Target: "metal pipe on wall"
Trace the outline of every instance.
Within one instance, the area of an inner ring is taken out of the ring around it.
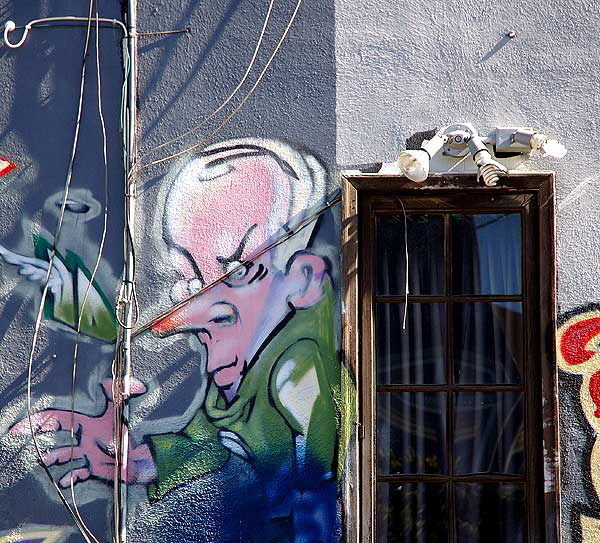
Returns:
[[[125,147],[124,152],[125,179],[124,188],[125,221],[124,236],[124,264],[122,290],[118,302],[117,313],[122,313],[115,357],[113,388],[115,447],[114,510],[115,543],[125,543],[127,538],[126,528],[127,518],[127,476],[129,441],[128,427],[129,423],[129,410],[132,331],[134,324],[135,286],[135,256],[134,243],[135,205],[135,168],[137,151],[136,140],[137,113],[136,109],[137,97],[137,0],[127,0],[127,53],[128,63],[125,67],[127,95],[127,104],[123,122]]]

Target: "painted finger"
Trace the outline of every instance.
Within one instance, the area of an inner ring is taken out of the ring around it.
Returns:
[[[63,464],[71,461],[72,460],[78,460],[84,458],[85,454],[84,450],[80,447],[73,447],[73,453],[71,458],[71,446],[61,447],[47,451],[43,456],[44,461],[48,467],[55,464]]]
[[[70,428],[71,420],[71,416],[69,412],[56,410],[48,410],[31,415],[31,425],[29,419],[26,417],[11,427],[10,432],[13,434],[31,434],[31,426],[35,432],[55,432],[65,428]],[[74,420],[76,430],[79,424],[77,414],[76,413]]]
[[[75,469],[65,475],[60,479],[59,484],[62,488],[66,488],[70,487],[72,478],[74,484],[78,482],[87,480],[91,474],[89,468],[85,467],[81,468]]]

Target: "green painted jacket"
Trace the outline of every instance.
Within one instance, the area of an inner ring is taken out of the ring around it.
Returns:
[[[158,500],[172,490],[221,467],[226,463],[232,451],[251,463],[263,482],[275,481],[282,476],[303,475],[303,469],[314,475],[316,469],[323,476],[340,477],[344,453],[353,423],[355,392],[350,376],[338,358],[334,333],[334,301],[332,289],[328,283],[323,299],[313,307],[297,311],[254,361],[243,378],[236,397],[229,405],[219,388],[211,380],[203,406],[185,428],[177,433],[148,436],[157,468],[157,482],[150,487],[150,500]],[[303,445],[298,447],[298,437]]]

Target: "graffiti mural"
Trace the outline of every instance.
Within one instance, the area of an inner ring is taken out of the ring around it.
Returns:
[[[113,309],[106,295],[95,280],[90,290],[83,308],[83,301],[91,279],[91,273],[78,255],[68,250],[64,256],[57,250],[49,280],[49,297],[44,308],[45,318],[65,325],[76,331],[81,311],[84,313],[81,320],[81,334],[110,342],[116,340],[117,324]],[[51,243],[45,238],[38,236],[34,237],[35,259],[14,252],[0,245],[0,258],[8,264],[17,266],[19,275],[43,285],[45,281],[51,253]]]
[[[560,369],[567,373],[581,376],[581,385],[579,391],[579,402],[584,416],[594,435],[591,447],[587,452],[590,458],[584,459],[584,465],[589,465],[589,472],[584,475],[590,481],[597,496],[600,496],[600,425],[600,306],[589,306],[570,312],[562,316],[557,335],[557,356]],[[581,541],[598,541],[600,537],[600,519],[581,513],[578,518]]]
[[[338,197],[327,194],[327,173],[315,157],[280,142],[246,138],[213,145],[176,168],[166,195],[161,220],[165,259],[179,276],[168,292],[172,307],[138,329],[137,338],[151,337],[157,342],[180,333],[192,339],[191,346],[202,367],[196,386],[203,391],[199,409],[174,432],[167,420],[150,434],[134,436],[127,468],[128,483],[146,487],[146,509],[159,508],[164,519],[181,516],[180,498],[192,488],[208,484],[211,489],[209,509],[224,511],[219,525],[210,527],[205,516],[195,513],[169,532],[173,541],[334,542],[341,540],[340,486],[345,452],[353,425],[354,384],[339,358],[339,296]],[[112,403],[109,378],[102,382],[106,409],[99,415],[77,413],[75,419],[78,441],[69,470],[60,480],[61,485],[89,480],[111,481],[113,476]],[[79,315],[78,301],[91,280],[87,266],[68,249],[58,257],[45,318],[73,327]],[[92,283],[93,296],[84,316],[86,336],[113,342],[116,329],[113,310],[98,284]],[[1,247],[0,256],[28,279],[37,280],[47,269],[48,242],[38,237],[34,259]],[[55,409],[39,412],[33,420],[38,432],[53,432],[70,427],[70,412]],[[70,461],[70,446],[57,446],[44,456],[48,466],[63,466]],[[143,398],[149,387],[134,378],[133,392]],[[13,434],[30,432],[25,419],[11,428]],[[206,497],[203,489],[195,501]]]

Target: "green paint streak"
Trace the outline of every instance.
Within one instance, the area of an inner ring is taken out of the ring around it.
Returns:
[[[70,274],[71,283],[64,288],[69,287],[72,294],[68,296],[63,296],[63,300],[55,300],[53,293],[48,293],[44,308],[44,317],[48,320],[56,321],[76,330],[79,319],[80,302],[78,294],[78,287],[79,275],[83,274],[87,281],[91,281],[91,273],[78,255],[68,250],[64,257],[57,249],[55,256],[65,267]],[[111,343],[116,340],[118,326],[113,308],[108,299],[95,279],[89,293],[83,315],[81,329],[82,334]],[[34,251],[36,258],[49,262],[49,253],[52,249],[52,244],[46,239],[40,236],[34,236]],[[82,289],[82,296],[85,291],[86,285]]]

